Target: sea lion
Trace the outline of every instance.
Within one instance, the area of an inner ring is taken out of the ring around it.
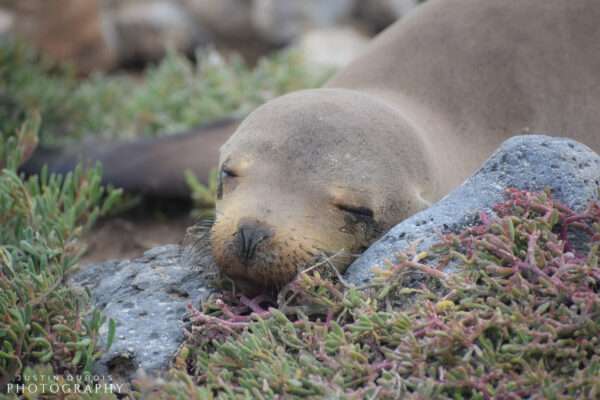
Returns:
[[[600,23],[600,2],[589,0],[506,0],[499,2],[475,0],[431,0],[375,38],[365,52],[320,89],[300,91],[270,101],[250,114],[220,150],[220,178],[216,217],[211,234],[214,259],[225,274],[254,291],[266,286],[281,286],[322,257],[337,255],[330,261],[342,271],[358,253],[389,228],[444,196],[477,169],[499,144],[512,135],[525,132],[552,132],[575,139],[600,152]]]
[[[79,73],[85,74],[114,67],[117,60],[115,34],[103,18],[102,3],[98,0],[11,0],[0,2],[4,6],[15,13],[14,32],[20,37],[24,39],[52,60],[71,63]]]
[[[236,118],[228,118],[195,127],[185,132],[162,135],[156,138],[143,138],[130,141],[104,142],[92,139],[71,147],[62,148],[38,147],[31,158],[20,167],[20,171],[29,175],[39,173],[44,165],[52,173],[65,174],[73,170],[80,163],[86,166],[93,166],[98,162],[103,166],[102,183],[124,189],[128,192],[169,199],[179,198],[190,199],[190,190],[184,178],[184,171],[189,170],[203,183],[207,183],[209,172],[218,165],[218,150],[232,134],[241,122]]]

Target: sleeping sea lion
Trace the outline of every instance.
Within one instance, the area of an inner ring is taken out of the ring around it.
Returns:
[[[265,286],[282,286],[300,271],[325,256],[342,271],[357,254],[389,228],[444,196],[477,169],[501,142],[514,134],[535,131],[571,137],[600,152],[600,2],[593,0],[514,0],[492,1],[470,0],[431,0],[375,38],[363,54],[320,89],[300,91],[272,100],[249,115],[221,149],[217,218],[211,233],[214,258],[221,270],[253,292]]]

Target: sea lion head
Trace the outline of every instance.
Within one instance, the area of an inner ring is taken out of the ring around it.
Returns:
[[[368,95],[344,89],[316,89],[297,92],[270,101],[249,115],[220,150],[220,171],[215,221],[211,234],[214,259],[224,273],[245,287],[256,289],[271,286],[279,287],[290,281],[299,271],[327,257],[342,271],[353,259],[387,229],[423,207],[420,197],[423,182],[418,182],[427,164],[421,144],[410,125],[395,109]]]

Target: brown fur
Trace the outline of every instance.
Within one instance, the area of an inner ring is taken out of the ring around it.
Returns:
[[[223,174],[223,196],[217,203],[217,220],[212,233],[214,258],[226,274],[256,287],[283,284],[322,255],[331,255],[342,251],[346,256],[334,263],[343,270],[353,255],[373,241],[380,233],[448,193],[477,168],[502,141],[515,134],[532,131],[568,136],[600,151],[600,41],[600,2],[593,0],[514,0],[492,1],[470,0],[431,0],[377,37],[363,55],[327,83],[326,88],[299,92],[273,100],[251,114],[221,150],[220,166],[234,175]],[[260,231],[273,232],[259,241],[252,259],[240,259],[240,228],[249,222]],[[361,219],[359,210],[371,211],[373,217]]]
[[[600,3],[594,0],[513,0],[491,1],[469,0],[434,0],[416,10],[413,15],[394,25],[377,38],[363,55],[328,83],[327,87],[342,87],[371,94],[392,103],[401,115],[413,122],[435,161],[433,165],[436,188],[432,200],[437,199],[459,184],[481,164],[501,142],[520,132],[546,132],[573,138],[599,151],[600,101]]]

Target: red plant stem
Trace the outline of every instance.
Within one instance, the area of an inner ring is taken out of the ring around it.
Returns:
[[[241,303],[245,305],[251,309],[251,311],[261,316],[264,315],[268,314],[269,312],[260,306],[258,302],[263,301],[267,298],[263,295],[260,295],[252,299],[248,299],[247,297],[242,295],[240,299]]]
[[[443,280],[445,280],[447,277],[445,273],[441,271],[423,264],[409,260],[405,260],[401,262],[400,261],[399,266],[404,267],[409,267],[417,269],[433,277]]]
[[[241,329],[245,328],[249,325],[249,321],[233,321],[225,320],[220,318],[207,315],[188,304],[188,309],[192,316],[194,322],[198,322],[215,326],[233,329]]]

